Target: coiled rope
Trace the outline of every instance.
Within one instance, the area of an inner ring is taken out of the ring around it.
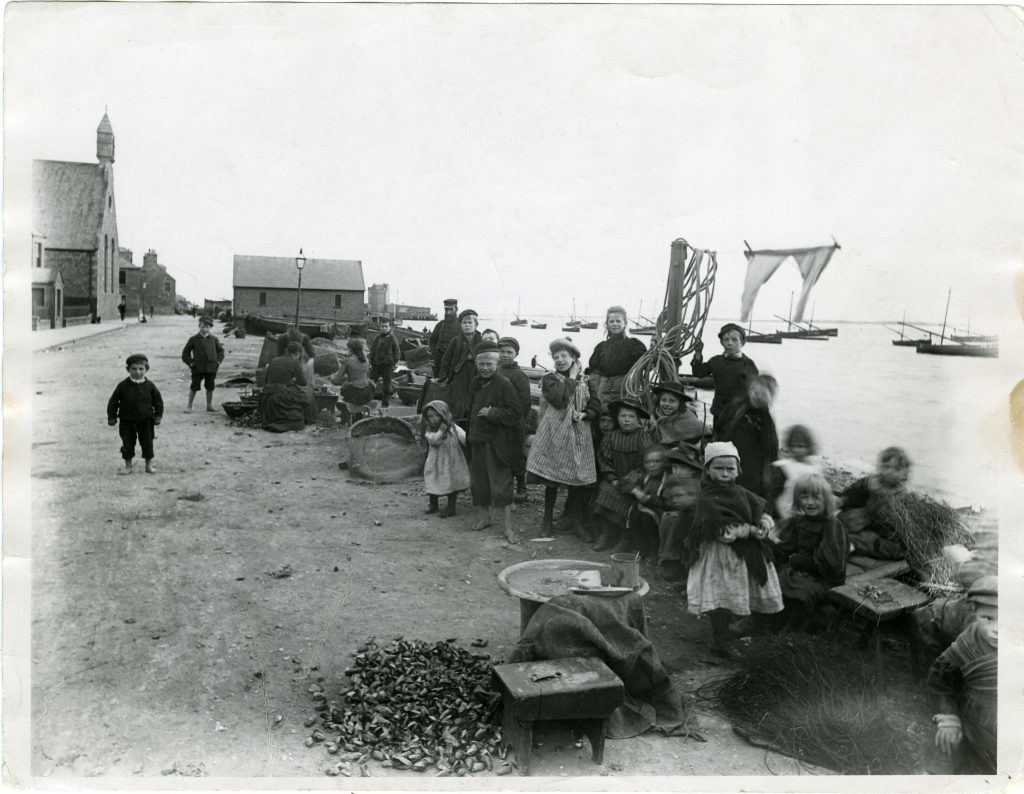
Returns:
[[[656,321],[656,332],[647,351],[633,366],[624,378],[623,393],[634,399],[641,400],[653,384],[678,380],[678,366],[683,358],[693,352],[704,328],[713,296],[717,269],[717,257],[714,251],[692,249],[689,259],[685,260],[685,252],[689,247],[684,239],[684,268],[677,289],[679,295],[680,319],[677,324],[667,327],[673,318],[668,316],[672,285],[671,275],[667,282],[664,306]]]

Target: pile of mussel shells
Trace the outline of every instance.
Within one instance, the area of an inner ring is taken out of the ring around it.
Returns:
[[[399,638],[381,646],[372,637],[354,652],[354,665],[345,671],[347,685],[337,693],[344,700],[334,701],[323,687],[315,683],[308,688],[319,716],[306,719],[306,727],[315,728],[304,743],[311,747],[322,744],[337,760],[325,770],[328,775],[369,776],[369,764],[402,771],[460,776],[488,771],[503,775],[511,771],[499,724],[500,696],[492,684],[492,662],[487,654],[469,652],[447,641],[433,643]]]

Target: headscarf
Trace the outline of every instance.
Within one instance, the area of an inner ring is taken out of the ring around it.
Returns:
[[[426,404],[423,409],[424,419],[424,427],[426,427],[425,416],[427,409],[432,410],[436,412],[441,419],[442,426],[447,434],[450,430],[454,422],[448,404],[442,400],[433,400]]]

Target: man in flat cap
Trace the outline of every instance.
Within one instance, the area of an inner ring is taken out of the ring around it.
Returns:
[[[198,320],[199,332],[189,338],[182,352],[182,361],[189,367],[191,375],[190,391],[186,413],[192,412],[194,399],[201,386],[205,384],[206,394],[206,410],[213,412],[213,393],[215,385],[215,375],[225,355],[224,347],[219,340],[210,333],[213,326],[213,319],[204,315]]]
[[[429,347],[434,364],[435,374],[437,373],[449,343],[459,334],[460,330],[458,318],[458,304],[456,299],[444,299],[444,318],[436,324],[430,336]]]

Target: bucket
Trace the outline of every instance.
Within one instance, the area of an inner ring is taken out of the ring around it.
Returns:
[[[637,588],[640,584],[639,561],[634,553],[617,553],[611,555],[611,568],[602,570],[602,584],[608,586]]]

